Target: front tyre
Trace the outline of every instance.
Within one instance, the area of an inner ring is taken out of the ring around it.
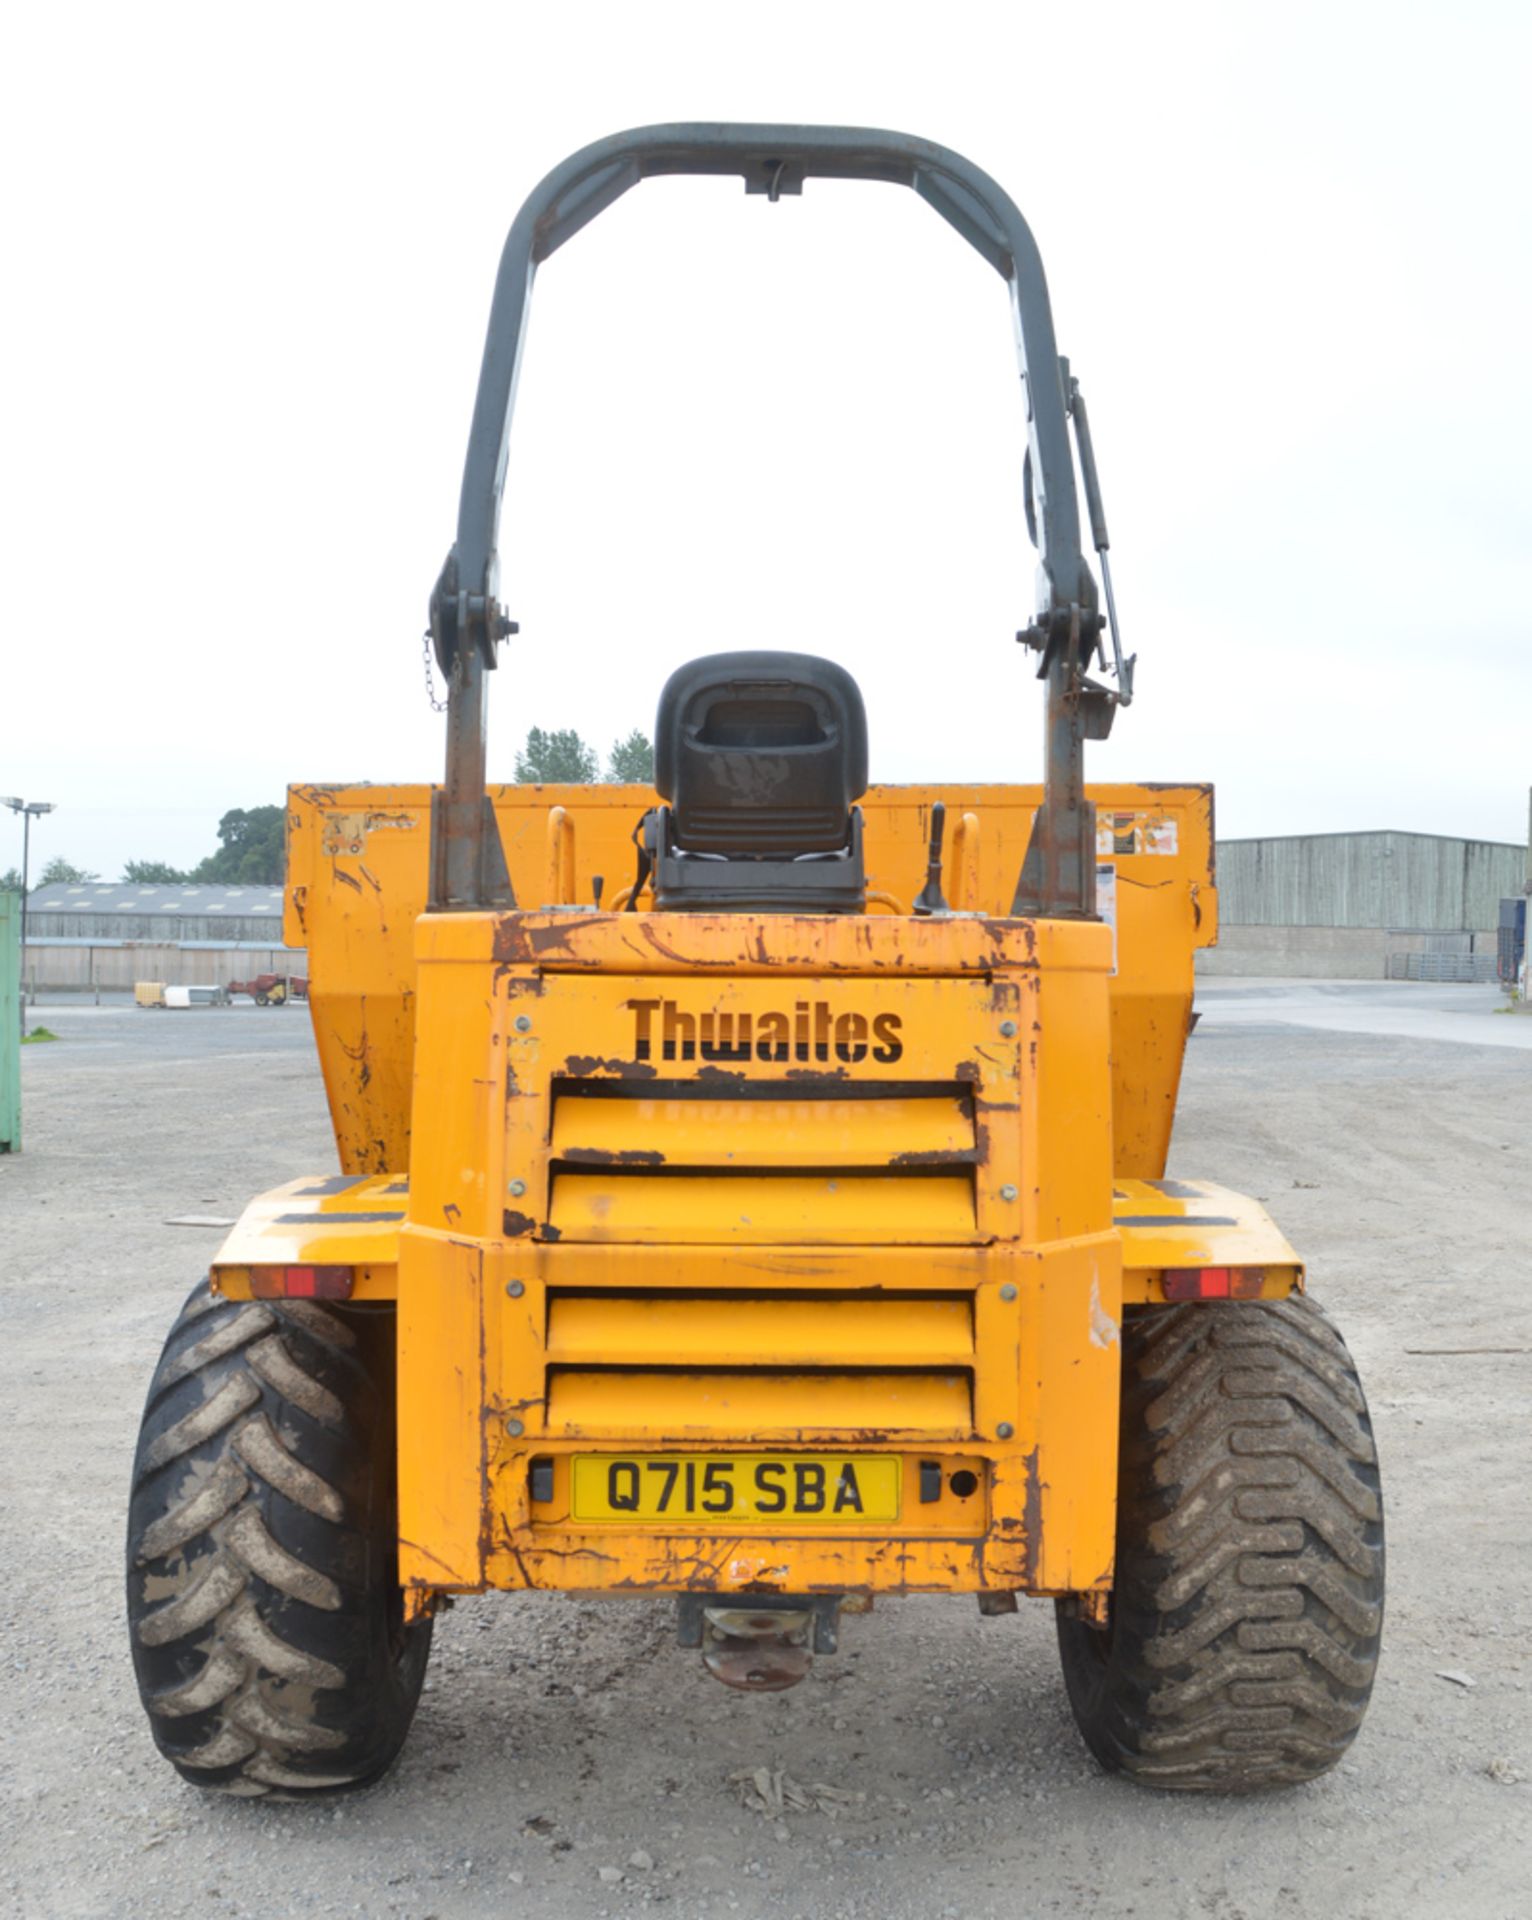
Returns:
[[[188,1781],[225,1793],[307,1795],[363,1786],[386,1771],[401,1748],[421,1692],[432,1623],[405,1624],[396,1549],[393,1320],[384,1310],[336,1309],[313,1301],[229,1302],[211,1294],[205,1282],[193,1291],[170,1334],[149,1390],[134,1469],[128,1536],[128,1616],[139,1691],[158,1747]]]
[[[1095,1628],[1059,1602],[1057,1623],[1066,1689],[1080,1731],[1101,1765],[1156,1787],[1185,1790],[1248,1791],[1310,1780],[1334,1766],[1352,1742],[1368,1703],[1379,1653],[1384,1581],[1383,1515],[1375,1448],[1362,1390],[1345,1344],[1323,1312],[1303,1295],[1281,1301],[1185,1305],[1130,1313],[1124,1327],[1116,1578],[1106,1629]]]

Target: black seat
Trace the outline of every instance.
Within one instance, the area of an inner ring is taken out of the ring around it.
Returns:
[[[676,844],[695,851],[788,854],[842,849],[848,842],[851,808],[867,786],[867,730],[862,696],[852,677],[835,663],[803,653],[744,651],[704,656],[673,672],[661,694],[656,725],[656,786],[673,808]]]
[[[656,787],[670,807],[660,809],[648,836],[655,865],[656,903],[662,908],[750,908],[755,910],[860,911],[866,902],[857,801],[867,788],[867,718],[858,686],[846,670],[823,658],[790,652],[742,651],[705,656],[673,672],[660,695],[655,734]]]

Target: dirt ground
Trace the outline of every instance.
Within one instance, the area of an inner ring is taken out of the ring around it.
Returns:
[[[39,1008],[60,1041],[25,1050],[25,1152],[0,1161],[0,1365],[9,1444],[2,1479],[5,1584],[0,1909],[33,1920],[361,1914],[447,1920],[672,1913],[677,1919],[984,1920],[1039,1915],[1518,1920],[1532,1909],[1532,1232],[1532,1061],[1480,1001],[1396,988],[1379,1032],[1375,991],[1208,982],[1191,1054],[1171,1171],[1217,1179],[1267,1199],[1355,1348],[1377,1422],[1388,1510],[1390,1585],[1383,1663],[1371,1714],[1346,1765],[1317,1785],[1247,1802],[1160,1797],[1101,1776],[1080,1745],[1064,1704],[1047,1607],[982,1621],[970,1600],[907,1600],[845,1624],[842,1653],[784,1696],[731,1695],[676,1648],[666,1605],[501,1597],[463,1602],[440,1622],[428,1690],[402,1763],[381,1786],[334,1807],[202,1799],[156,1756],[134,1690],[123,1617],[121,1559],[128,1475],[141,1400],[164,1333],[218,1233],[166,1223],[184,1213],[232,1214],[259,1188],[334,1163],[305,1014],[296,1009],[142,1013],[126,1007]],[[730,1777],[761,1767],[854,1796],[830,1811],[763,1814],[743,1806]],[[1476,1013],[1443,1028],[1442,1005]]]

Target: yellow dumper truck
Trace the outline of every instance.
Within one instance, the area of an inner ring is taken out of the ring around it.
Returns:
[[[1341,1337],[1305,1293],[1303,1264],[1258,1204],[1205,1181],[1164,1177],[1199,947],[1216,937],[1211,791],[1200,786],[1084,786],[1083,750],[1129,702],[1084,400],[1056,346],[1039,255],[1012,200],[959,154],[905,135],[844,129],[676,124],[613,136],[565,160],[530,197],[509,234],[494,301],[453,546],[431,599],[430,644],[448,683],[447,760],[440,788],[300,785],[289,791],[286,940],[310,953],[311,1011],[341,1163],[255,1200],[185,1305],[151,1384],[134,1473],[127,1599],[136,1674],[156,1742],[187,1780],[228,1793],[317,1795],[376,1779],[405,1741],[443,1599],[501,1588],[675,1597],[678,1640],[734,1686],[788,1687],[880,1596],[951,1592],[1004,1615],[1026,1594],[1054,1600],[1065,1683],[1082,1734],[1102,1764],[1161,1787],[1242,1790],[1307,1779],[1336,1763],[1362,1720],[1380,1644],[1383,1554],[1379,1482],[1365,1403]],[[486,779],[486,687],[505,638],[495,546],[516,371],[536,266],[632,185],[656,174],[731,174],[772,202],[823,176],[910,185],[992,263],[1008,286],[1023,360],[1026,513],[1039,556],[1036,610],[1021,638],[1045,695],[1045,776],[1038,786],[869,786],[866,716],[850,675],[810,653],[713,653],[672,673],[657,703],[655,788],[497,786]],[[1107,595],[1082,551],[1082,493]]]

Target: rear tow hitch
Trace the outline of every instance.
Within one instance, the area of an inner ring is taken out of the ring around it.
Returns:
[[[730,1596],[749,1604],[718,1604],[722,1596],[689,1594],[678,1596],[678,1641],[682,1646],[700,1648],[706,1669],[727,1686],[753,1691],[782,1691],[797,1684],[809,1672],[815,1653],[834,1653],[838,1647],[838,1617],[845,1596]]]

